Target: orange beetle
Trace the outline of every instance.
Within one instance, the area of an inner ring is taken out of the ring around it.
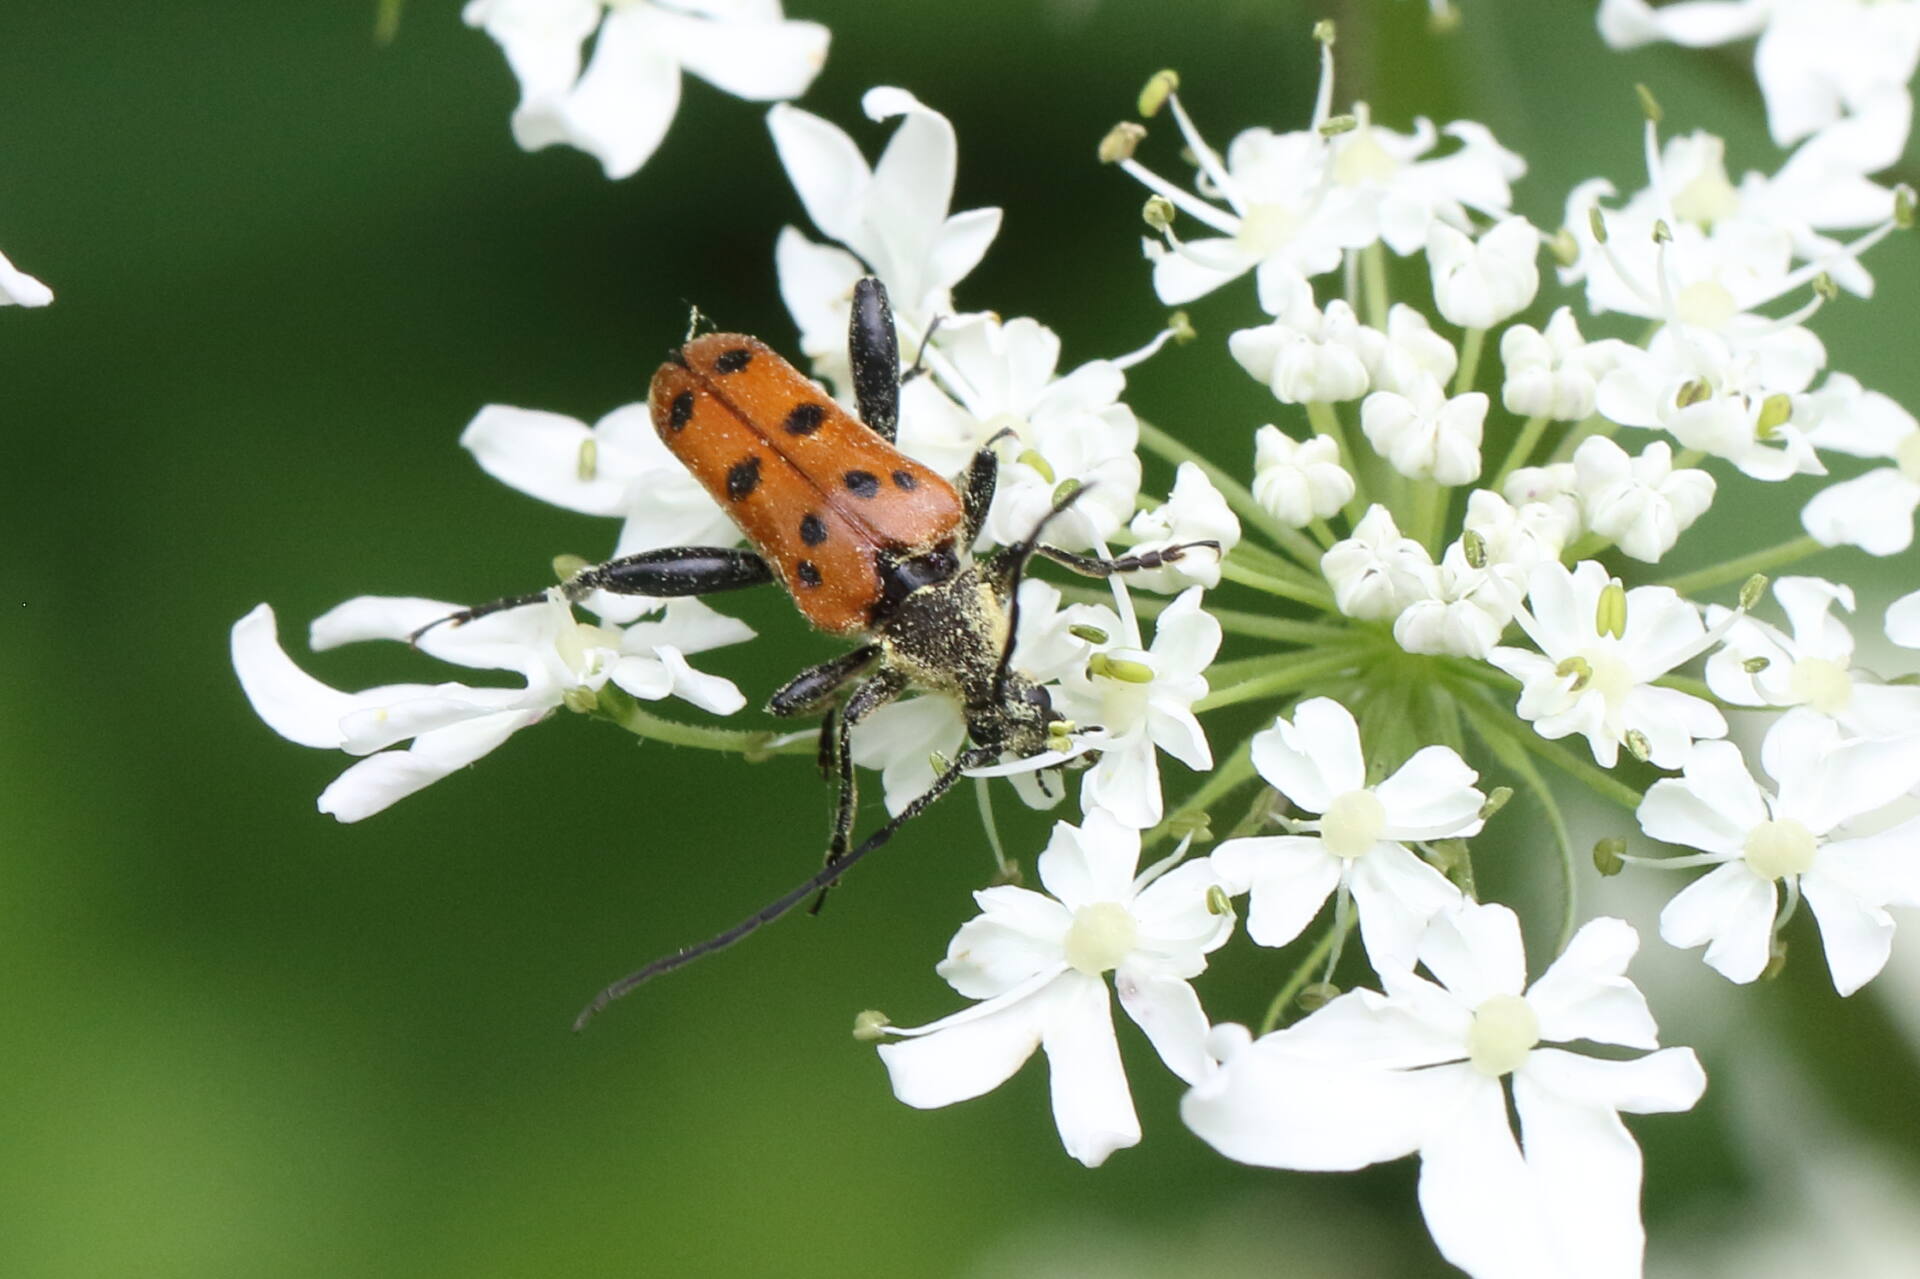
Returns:
[[[1059,744],[1062,721],[1044,688],[1011,667],[1019,578],[1036,552],[1091,577],[1160,566],[1213,542],[1196,542],[1115,560],[1088,557],[1040,543],[1043,526],[1078,496],[1068,492],[1028,538],[976,563],[970,555],[996,491],[997,455],[982,447],[956,487],[894,447],[901,377],[897,340],[883,285],[868,277],[855,286],[848,342],[858,419],[764,343],[750,336],[716,333],[688,339],[655,373],[650,388],[651,417],[664,443],[733,518],[753,548],[665,548],[582,568],[559,588],[573,602],[596,590],[655,597],[700,595],[780,581],[810,623],[822,631],[866,640],[858,648],[802,671],[774,693],[766,709],[781,717],[822,713],[820,757],[823,770],[838,776],[838,800],[826,862],[818,874],[724,933],[656,961],[605,988],[581,1013],[576,1029],[609,1003],[652,977],[731,944],[832,883],[973,769],[1009,754],[1032,758]],[[913,688],[953,695],[964,707],[971,742],[923,794],[856,848],[849,848],[857,794],[848,734],[863,717]],[[547,598],[539,592],[499,600],[441,619],[452,624]]]

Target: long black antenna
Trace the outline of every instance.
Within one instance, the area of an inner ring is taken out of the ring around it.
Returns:
[[[857,847],[749,917],[713,937],[660,958],[618,980],[599,992],[576,1018],[572,1028],[578,1032],[611,1003],[652,979],[730,946],[787,913],[813,893],[829,888],[857,862],[889,841],[901,827],[957,784],[965,771],[992,762],[998,751],[976,746],[963,753],[934,781],[933,785]]]
[[[1033,531],[1025,540],[1007,547],[1005,553],[1012,557],[1008,581],[1008,630],[995,670],[992,701],[997,705],[1004,703],[1005,684],[1010,670],[1018,634],[1019,610],[1018,589],[1026,568],[1036,551],[1046,527],[1055,519],[1067,511],[1092,488],[1091,484],[1082,484],[1059,497],[1048,512],[1037,523]]]

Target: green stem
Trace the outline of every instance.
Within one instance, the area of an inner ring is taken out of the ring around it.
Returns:
[[[1803,535],[1733,560],[1667,579],[1660,583],[1686,597],[1733,581],[1743,581],[1754,574],[1768,572],[1777,567],[1808,557],[1828,548],[1811,536]]]
[[[1349,914],[1344,928],[1331,925],[1303,958],[1299,964],[1271,1001],[1258,1029],[1258,1035],[1265,1035],[1277,1027],[1287,1008],[1312,978],[1313,973],[1331,951],[1337,941],[1343,940],[1345,931],[1350,928],[1357,915]]]
[[[1243,521],[1258,529],[1310,570],[1318,566],[1319,552],[1308,538],[1278,521],[1260,506],[1248,489],[1220,467],[1208,460],[1162,429],[1142,420],[1139,424],[1141,444],[1151,451],[1174,463],[1191,462],[1202,469],[1228,504]]]
[[[1534,450],[1552,420],[1544,415],[1536,415],[1527,420],[1508,452],[1500,468],[1490,483],[1486,486],[1497,493],[1501,491],[1507,479],[1517,470],[1526,465]]]
[[[1462,702],[1475,730],[1491,751],[1510,767],[1533,792],[1545,812],[1558,846],[1561,877],[1561,926],[1555,949],[1556,955],[1564,951],[1571,939],[1577,922],[1578,898],[1577,860],[1570,833],[1562,811],[1545,780],[1522,749],[1503,749],[1499,736],[1503,731],[1504,718],[1489,713],[1471,700],[1462,698]],[[1488,719],[1496,721],[1489,727]]]
[[[1473,389],[1482,358],[1487,330],[1483,328],[1470,328],[1465,330],[1459,363],[1451,394],[1457,396]]]
[[[1581,442],[1590,437],[1597,435],[1610,437],[1620,429],[1616,424],[1595,414],[1579,422],[1563,437],[1550,456],[1550,462],[1557,463],[1569,461]]]
[[[1246,636],[1307,645],[1351,643],[1357,637],[1353,627],[1332,623],[1304,621],[1272,617],[1250,612],[1209,607],[1208,611],[1218,620],[1225,631]]]
[[[1364,651],[1328,652],[1316,658],[1287,654],[1270,660],[1281,668],[1267,675],[1252,677],[1232,686],[1213,690],[1193,704],[1193,709],[1198,712],[1260,699],[1276,694],[1294,691],[1302,686],[1357,665]]]
[[[659,717],[643,709],[627,694],[609,687],[599,690],[596,715],[642,738],[670,744],[740,754],[755,763],[776,754],[807,754],[817,749],[811,739],[776,744],[780,734],[765,730],[744,731],[689,724]]]
[[[1218,762],[1203,784],[1176,809],[1143,836],[1143,846],[1158,842],[1168,837],[1177,825],[1190,821],[1238,787],[1256,776],[1250,754],[1253,737],[1249,735],[1239,743],[1225,759]]]
[[[1221,563],[1222,578],[1244,585],[1327,612],[1333,612],[1332,598],[1322,591],[1296,585],[1292,582],[1250,569],[1229,557]]]
[[[1416,483],[1414,488],[1412,517],[1407,534],[1423,545],[1436,561],[1440,560],[1443,548],[1440,542],[1450,507],[1450,489],[1431,479]]]
[[[1390,304],[1386,269],[1385,249],[1380,242],[1376,241],[1361,251],[1361,270],[1367,322],[1372,328],[1385,331]]]

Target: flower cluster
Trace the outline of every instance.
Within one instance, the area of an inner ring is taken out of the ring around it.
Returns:
[[[1143,120],[1170,119],[1192,172],[1175,181],[1147,164],[1148,125],[1117,125],[1098,156],[1146,188],[1143,289],[1171,307],[1231,287],[1249,293],[1247,322],[1214,347],[1275,401],[1219,459],[1127,407],[1128,380],[1168,342],[1195,337],[1178,313],[1138,351],[1066,364],[1057,332],[1037,318],[958,308],[955,295],[1000,232],[999,209],[951,210],[959,143],[949,120],[899,87],[871,89],[863,110],[893,132],[874,161],[840,125],[783,102],[767,113],[772,145],[812,226],[781,231],[772,256],[802,356],[844,406],[857,403],[847,321],[863,277],[884,283],[902,348],[898,449],[947,476],[991,453],[999,482],[971,553],[983,563],[1043,528],[1055,559],[1111,577],[1107,592],[1030,578],[1019,587],[1010,662],[1061,717],[1045,752],[972,769],[1000,873],[936,970],[970,1006],[915,1028],[860,1015],[902,1102],[943,1107],[990,1091],[1043,1049],[1063,1146],[1090,1167],[1141,1140],[1108,990],[1187,1089],[1181,1119],[1225,1157],[1263,1166],[1332,1171],[1418,1154],[1420,1205],[1440,1252],[1473,1275],[1633,1275],[1641,1267],[1640,1153],[1618,1115],[1689,1109],[1706,1084],[1691,1049],[1665,1048],[1628,968],[1640,935],[1625,919],[1581,917],[1575,837],[1548,768],[1632,816],[1647,839],[1693,851],[1655,855],[1602,839],[1596,871],[1705,869],[1658,914],[1659,936],[1742,984],[1777,968],[1804,895],[1841,995],[1886,965],[1897,908],[1920,905],[1920,824],[1896,806],[1920,788],[1920,690],[1855,663],[1855,590],[1832,577],[1762,575],[1808,558],[1907,553],[1920,500],[1920,421],[1839,370],[1810,325],[1837,293],[1872,294],[1863,255],[1914,217],[1914,194],[1876,179],[1906,137],[1920,4],[1605,1],[1600,28],[1615,44],[1761,37],[1757,62],[1784,164],[1732,180],[1724,141],[1701,131],[1664,138],[1647,94],[1643,185],[1596,176],[1566,193],[1563,226],[1539,229],[1511,209],[1526,164],[1473,121],[1389,129],[1363,103],[1335,112],[1332,28],[1319,29],[1323,79],[1304,129],[1248,128],[1216,150],[1161,72],[1140,97]],[[291,740],[360,757],[321,797],[322,810],[356,821],[466,764],[561,707],[643,735],[735,753],[811,752],[810,736],[721,728],[640,709],[671,697],[723,716],[746,698],[687,659],[754,634],[705,604],[587,592],[570,562],[561,587],[456,627],[430,627],[457,607],[429,600],[357,598],[313,623],[312,645],[410,638],[432,658],[519,676],[520,686],[398,685],[341,693],[302,673],[281,650],[264,604],[233,627],[235,669],[262,719]],[[466,14],[505,45],[525,91],[515,130],[525,146],[567,140],[630,173],[659,141],[681,65],[747,97],[785,98],[805,89],[826,34],[765,5],[472,2]],[[540,500],[622,521],[612,553],[736,545],[740,531],[657,438],[645,404],[587,423],[537,409],[488,406],[460,439],[486,472]],[[859,720],[849,750],[901,815],[978,758],[960,698],[924,688]],[[1726,563],[1650,578],[1727,494],[1749,503],[1802,476],[1804,535]],[[1475,864],[1511,856],[1558,867],[1555,959],[1528,984],[1519,915],[1479,898]],[[1243,916],[1250,943],[1286,953],[1269,1010],[1255,1030],[1207,1014],[1195,984]],[[1068,804],[1024,888],[986,800],[1001,776],[1033,807]],[[1211,742],[1203,715],[1240,704],[1266,708],[1263,728],[1233,745]],[[1919,591],[1887,609],[1886,638],[1920,649]],[[1389,257],[1418,260],[1426,283],[1415,297],[1391,296]],[[1497,818],[1508,803],[1542,814],[1534,835]],[[1184,803],[1166,799],[1180,771],[1205,775]],[[1863,474],[1828,476],[1845,456],[1869,460]],[[581,74],[578,48],[597,25],[594,62]]]

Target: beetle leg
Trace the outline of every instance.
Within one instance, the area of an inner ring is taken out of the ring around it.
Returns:
[[[969,548],[978,540],[993,501],[997,486],[998,457],[989,446],[976,452],[960,486],[963,494],[964,520],[963,546]]]
[[[832,717],[832,757],[838,772],[838,791],[833,831],[824,865],[831,866],[845,857],[851,844],[851,834],[857,808],[857,782],[850,747],[851,728],[874,710],[892,701],[905,691],[908,681],[904,674],[891,667],[883,668],[857,687],[837,715]],[[824,887],[809,908],[810,913],[818,914],[826,900],[828,889]]]
[[[898,421],[900,376],[897,334],[884,285],[874,276],[860,279],[854,287],[849,329],[849,354],[856,406],[861,420],[889,443],[895,442]]]
[[[642,552],[581,569],[558,587],[566,600],[576,603],[598,588],[616,594],[667,597],[695,596],[764,584],[775,580],[772,568],[759,554],[743,548],[665,548]],[[549,598],[546,590],[505,597],[456,612],[425,625],[408,637],[414,643],[428,630],[444,623],[459,625],[503,610],[540,603]]]
[[[865,645],[803,670],[772,695],[766,708],[769,713],[782,717],[794,717],[814,713],[839,693],[856,677],[864,673],[881,654],[879,645]]]
[[[1089,556],[1042,544],[1035,547],[1037,553],[1084,576],[1106,578],[1118,573],[1155,569],[1183,559],[1187,551],[1206,548],[1220,553],[1218,541],[1204,540],[1170,546],[1139,554],[1110,559]]]

